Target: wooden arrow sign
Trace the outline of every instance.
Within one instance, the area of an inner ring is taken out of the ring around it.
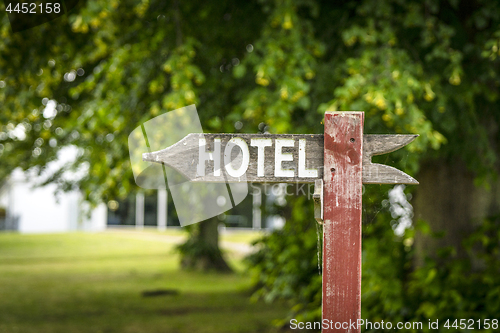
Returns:
[[[412,142],[419,135],[363,135],[364,112],[325,112],[325,135],[301,135],[287,134],[281,135],[259,134],[190,134],[175,144],[162,150],[143,154],[143,160],[168,165],[193,182],[284,182],[315,183],[314,199],[316,220],[323,225],[323,272],[322,323],[329,323],[328,327],[322,326],[322,332],[361,332],[359,321],[361,317],[361,264],[362,184],[419,184],[415,179],[401,171],[386,165],[371,163],[372,156],[390,153]]]
[[[290,134],[274,135],[268,134],[212,134],[192,133],[173,145],[160,151],[143,154],[143,161],[162,163],[173,168],[185,176],[188,180],[196,182],[276,182],[313,183],[318,179],[323,179],[324,151],[324,135],[319,134],[306,134],[302,135]],[[372,163],[370,157],[391,152],[403,147],[413,141],[419,135],[364,135],[363,140],[362,182],[366,184],[419,184],[415,179],[403,172],[390,166]]]

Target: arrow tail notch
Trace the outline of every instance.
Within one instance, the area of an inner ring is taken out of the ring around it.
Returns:
[[[395,151],[405,146],[413,141],[419,135],[365,135],[363,145],[364,149],[363,154],[363,169],[362,176],[364,184],[419,184],[417,180],[402,171],[390,166],[374,163],[371,160],[372,156],[381,155]]]

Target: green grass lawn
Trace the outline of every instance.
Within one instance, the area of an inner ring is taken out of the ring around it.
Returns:
[[[172,232],[165,234],[147,231],[141,232],[110,231],[96,234],[76,233],[41,235],[0,234],[0,332],[72,333],[77,332],[149,332],[274,332],[278,330],[272,325],[273,319],[282,318],[289,310],[282,304],[250,303],[248,294],[249,278],[241,269],[240,256],[229,254],[231,264],[238,269],[237,273],[228,275],[192,273],[179,270],[177,254],[173,253]],[[233,235],[221,237],[227,241],[237,242],[255,239],[256,235]],[[173,294],[151,297],[143,297],[142,292],[160,290],[174,290]]]

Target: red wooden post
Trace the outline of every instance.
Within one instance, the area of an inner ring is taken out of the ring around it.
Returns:
[[[322,332],[361,332],[357,325],[357,320],[361,318],[361,234],[362,212],[362,170],[363,132],[364,112],[326,112],[325,116],[324,143],[324,192],[323,215],[324,225],[323,248],[323,289],[322,312],[323,324],[327,319],[329,328]]]

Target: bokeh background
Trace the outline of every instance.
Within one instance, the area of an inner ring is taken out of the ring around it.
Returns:
[[[0,6],[0,228],[6,231],[0,234],[0,332],[258,332],[287,330],[291,317],[303,322],[321,319],[321,228],[314,220],[310,188],[251,185],[251,195],[230,212],[180,230],[168,189],[144,191],[134,183],[127,143],[128,135],[141,124],[168,111],[195,104],[205,132],[254,133],[322,133],[324,111],[365,111],[365,134],[420,134],[419,138],[404,149],[373,159],[405,171],[421,182],[418,186],[365,185],[363,197],[363,252],[362,317],[371,321],[414,322],[498,319],[500,308],[499,240],[500,212],[499,161],[500,3],[496,1],[427,0],[423,1],[384,0],[344,1],[292,0],[220,1],[87,1],[52,21],[17,33],[12,31],[4,4]]]

